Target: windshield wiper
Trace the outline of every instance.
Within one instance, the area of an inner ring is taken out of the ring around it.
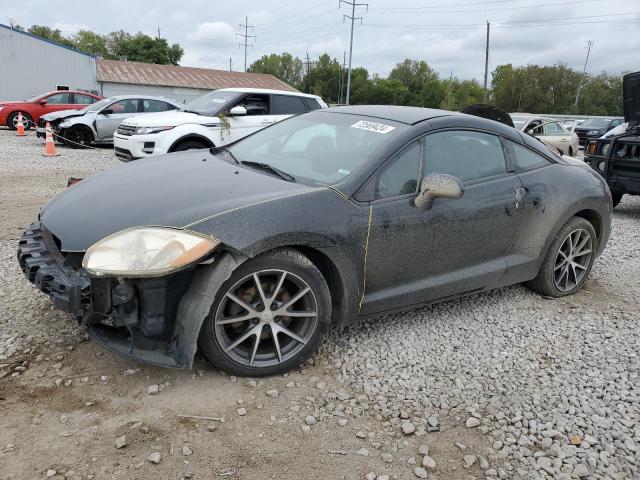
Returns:
[[[200,112],[195,111],[186,109],[178,109],[181,111],[187,113],[191,113],[199,115],[201,115]]]
[[[236,164],[240,164],[245,162],[240,162],[230,150],[226,147],[218,147],[222,150],[228,154],[233,160]]]
[[[272,173],[284,180],[291,182],[295,182],[295,177],[285,172],[281,171],[281,170],[266,163],[249,161],[241,161],[240,164],[255,168],[264,170]]]

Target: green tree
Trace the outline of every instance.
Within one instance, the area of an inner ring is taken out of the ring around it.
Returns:
[[[169,45],[165,38],[153,38],[141,32],[134,35],[121,31],[109,33],[106,42],[109,52],[116,58],[147,63],[164,64],[170,64],[177,65],[182,57],[184,52],[182,48],[177,44]]]
[[[394,79],[383,79],[375,76],[371,83],[371,92],[369,98],[369,103],[384,105],[406,105],[410,97],[409,89],[401,81]]]
[[[440,105],[443,100],[445,92],[442,82],[440,81],[437,73],[424,61],[419,61],[410,59],[406,59],[402,62],[397,64],[390,73],[388,79],[401,82],[407,89],[409,93],[406,99],[406,104],[416,106],[436,108]]]
[[[339,96],[339,90],[341,67],[337,59],[331,57],[326,53],[321,55],[316,63],[310,70],[308,76],[305,76],[304,82],[305,86],[309,85],[309,92],[320,96],[328,103],[337,103]]]
[[[247,71],[252,72],[270,74],[290,85],[299,88],[303,88],[303,62],[297,57],[293,57],[290,53],[275,54],[265,55],[251,64]]]
[[[43,38],[51,40],[63,45],[70,47],[75,48],[75,45],[72,40],[65,37],[59,29],[53,29],[47,26],[39,25],[32,25],[27,31],[32,34],[39,36]]]
[[[71,37],[75,47],[83,51],[95,54],[104,58],[112,59],[115,58],[109,51],[107,45],[106,36],[87,30],[80,30]]]

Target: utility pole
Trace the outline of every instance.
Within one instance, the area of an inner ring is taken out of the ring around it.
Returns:
[[[162,38],[161,35],[160,26],[158,25],[157,29],[158,33],[158,37],[156,38],[160,39]]]
[[[345,0],[339,0],[339,8],[343,3],[350,6],[351,6],[351,15],[343,15],[343,21],[348,18],[351,22],[350,41],[349,57],[348,68],[347,80],[346,99],[346,105],[349,105],[350,101],[350,86],[351,82],[352,60],[353,43],[354,25],[355,20],[360,20],[360,24],[362,24],[362,17],[355,17],[355,11],[356,7],[361,6],[365,6],[368,12],[368,3],[357,3],[356,0],[349,1]]]
[[[248,43],[248,39],[251,38],[255,39],[258,38],[254,35],[249,35],[248,32],[250,28],[253,32],[254,26],[248,24],[248,17],[245,17],[245,24],[240,24],[240,29],[244,28],[244,33],[236,33],[236,37],[242,37],[244,42],[239,43],[239,47],[244,47],[244,71],[247,72],[247,47],[252,46],[253,48],[253,44]]]
[[[578,106],[580,94],[581,89],[585,83],[586,70],[589,57],[591,49],[594,43],[594,40],[588,40],[586,45],[587,53],[583,69],[581,81],[578,87],[574,105],[577,109]]]
[[[232,69],[232,57],[229,57],[229,70],[230,72],[234,71]]]
[[[305,93],[310,93],[310,76],[309,78],[311,62],[309,55],[307,50],[306,54],[306,58],[305,62],[306,68],[306,79],[307,89],[306,87],[307,92]]]
[[[487,21],[486,38],[485,62],[484,79],[484,86],[483,103],[486,103],[487,99],[488,68],[489,58],[489,52],[490,30],[490,23],[491,22]]]
[[[338,104],[342,104],[343,97],[344,91],[344,72],[346,69],[346,51],[343,51],[343,61],[341,66],[339,82],[339,95]]]

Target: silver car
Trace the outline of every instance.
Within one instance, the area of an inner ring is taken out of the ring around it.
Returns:
[[[105,98],[80,110],[68,110],[54,112],[41,117],[36,130],[37,137],[45,137],[46,122],[50,123],[55,140],[73,148],[80,148],[93,144],[113,144],[113,134],[124,119],[146,113],[153,113],[174,110],[182,106],[176,101],[161,97],[134,95],[122,95]]]

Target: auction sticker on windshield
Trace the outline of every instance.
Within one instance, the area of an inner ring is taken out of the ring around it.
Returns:
[[[374,132],[382,134],[386,134],[396,128],[395,127],[388,125],[383,124],[374,122],[361,120],[351,126],[351,127]]]

